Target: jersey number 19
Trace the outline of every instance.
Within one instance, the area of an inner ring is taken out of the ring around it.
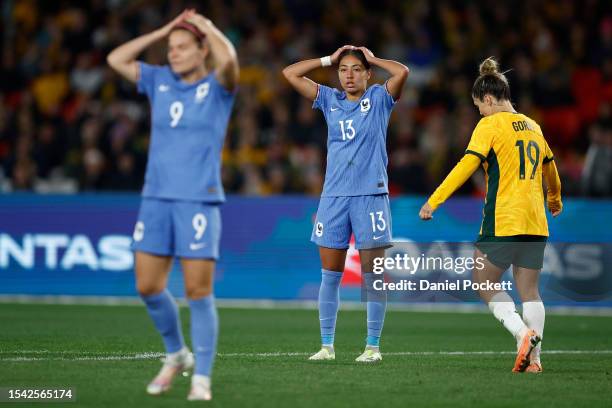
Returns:
[[[540,155],[540,151],[539,147],[536,142],[532,140],[527,144],[527,148],[525,149],[525,142],[522,140],[518,140],[515,145],[519,150],[519,178],[524,181],[525,177],[525,150],[528,158],[533,167],[531,172],[530,179],[534,179],[539,161]]]

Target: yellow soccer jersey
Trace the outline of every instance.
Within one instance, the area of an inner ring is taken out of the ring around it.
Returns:
[[[465,154],[472,154],[480,158],[486,174],[487,190],[480,235],[493,236],[533,235],[548,236],[548,229],[545,211],[542,181],[542,164],[553,160],[553,155],[543,136],[540,126],[530,118],[520,113],[500,112],[481,119],[474,131]]]

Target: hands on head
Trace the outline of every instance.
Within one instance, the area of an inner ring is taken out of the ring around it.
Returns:
[[[344,50],[351,49],[355,49],[356,47],[352,45],[344,45],[336,50],[330,57],[331,57],[331,62],[335,64],[338,63],[338,59],[340,55]]]
[[[336,63],[338,63],[338,59],[341,53],[346,50],[359,50],[363,52],[366,59],[369,63],[374,57],[374,54],[367,48],[363,46],[358,47],[353,45],[344,45],[336,50],[330,57],[331,57],[331,62],[335,64]]]
[[[195,9],[185,9],[176,17],[171,21],[162,27],[161,31],[165,37],[168,35],[176,25],[182,22],[187,22],[195,26],[202,32],[209,20],[202,15],[197,13]]]
[[[375,58],[373,52],[364,46],[359,46],[361,47],[357,47],[357,49],[362,51],[367,61],[370,62]]]

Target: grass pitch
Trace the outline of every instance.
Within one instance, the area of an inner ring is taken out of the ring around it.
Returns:
[[[221,333],[213,380],[213,401],[209,403],[186,402],[190,378],[180,376],[168,394],[153,398],[145,393],[145,385],[158,371],[160,364],[157,354],[163,351],[161,342],[143,307],[123,306],[43,305],[0,304],[0,387],[76,387],[76,403],[20,403],[15,406],[118,407],[173,407],[205,405],[213,407],[317,407],[496,406],[568,406],[610,406],[612,391],[612,317],[547,316],[543,360],[544,374],[512,374],[514,341],[495,319],[487,314],[388,312],[382,342],[383,362],[367,366],[353,361],[362,350],[365,337],[365,312],[340,311],[336,339],[336,362],[308,362],[307,357],[319,348],[317,311],[311,310],[266,310],[220,309]],[[181,309],[184,328],[188,328],[188,308]]]

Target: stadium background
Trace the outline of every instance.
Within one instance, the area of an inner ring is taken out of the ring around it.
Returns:
[[[551,223],[552,239],[557,243],[545,270],[557,290],[569,284],[578,299],[610,304],[609,246],[612,234],[602,221],[611,219],[612,171],[612,133],[610,115],[612,96],[612,21],[604,2],[541,1],[509,2],[350,2],[341,9],[324,2],[270,0],[261,2],[213,1],[194,4],[223,30],[236,45],[241,63],[240,89],[223,154],[223,180],[230,197],[223,210],[224,232],[216,287],[220,298],[259,299],[315,299],[319,265],[315,248],[308,240],[324,173],[326,128],[320,115],[281,78],[281,68],[299,59],[328,55],[344,43],[365,44],[379,56],[398,60],[409,66],[412,72],[389,125],[388,140],[390,185],[396,237],[414,241],[472,241],[478,229],[484,186],[482,173],[476,175],[458,192],[466,198],[451,201],[432,224],[425,225],[415,218],[420,204],[461,156],[478,117],[469,93],[479,60],[494,54],[507,72],[517,108],[541,123],[561,173],[566,207],[563,217]],[[1,91],[0,98],[0,185],[2,189],[0,239],[0,293],[7,295],[92,295],[135,296],[129,243],[146,162],[149,113],[147,101],[105,65],[105,55],[118,44],[156,28],[192,2],[127,1],[51,2],[24,0],[3,2]],[[344,285],[347,298],[358,299],[359,268],[355,253],[351,249]],[[142,58],[152,63],[165,63],[165,45],[160,43],[145,52]],[[318,70],[312,75],[320,82],[337,84],[334,70]],[[172,274],[171,286],[176,295],[182,295],[180,272]],[[567,260],[577,249],[585,256],[572,267]],[[590,249],[565,243],[596,243]],[[437,300],[421,295],[418,300]]]

